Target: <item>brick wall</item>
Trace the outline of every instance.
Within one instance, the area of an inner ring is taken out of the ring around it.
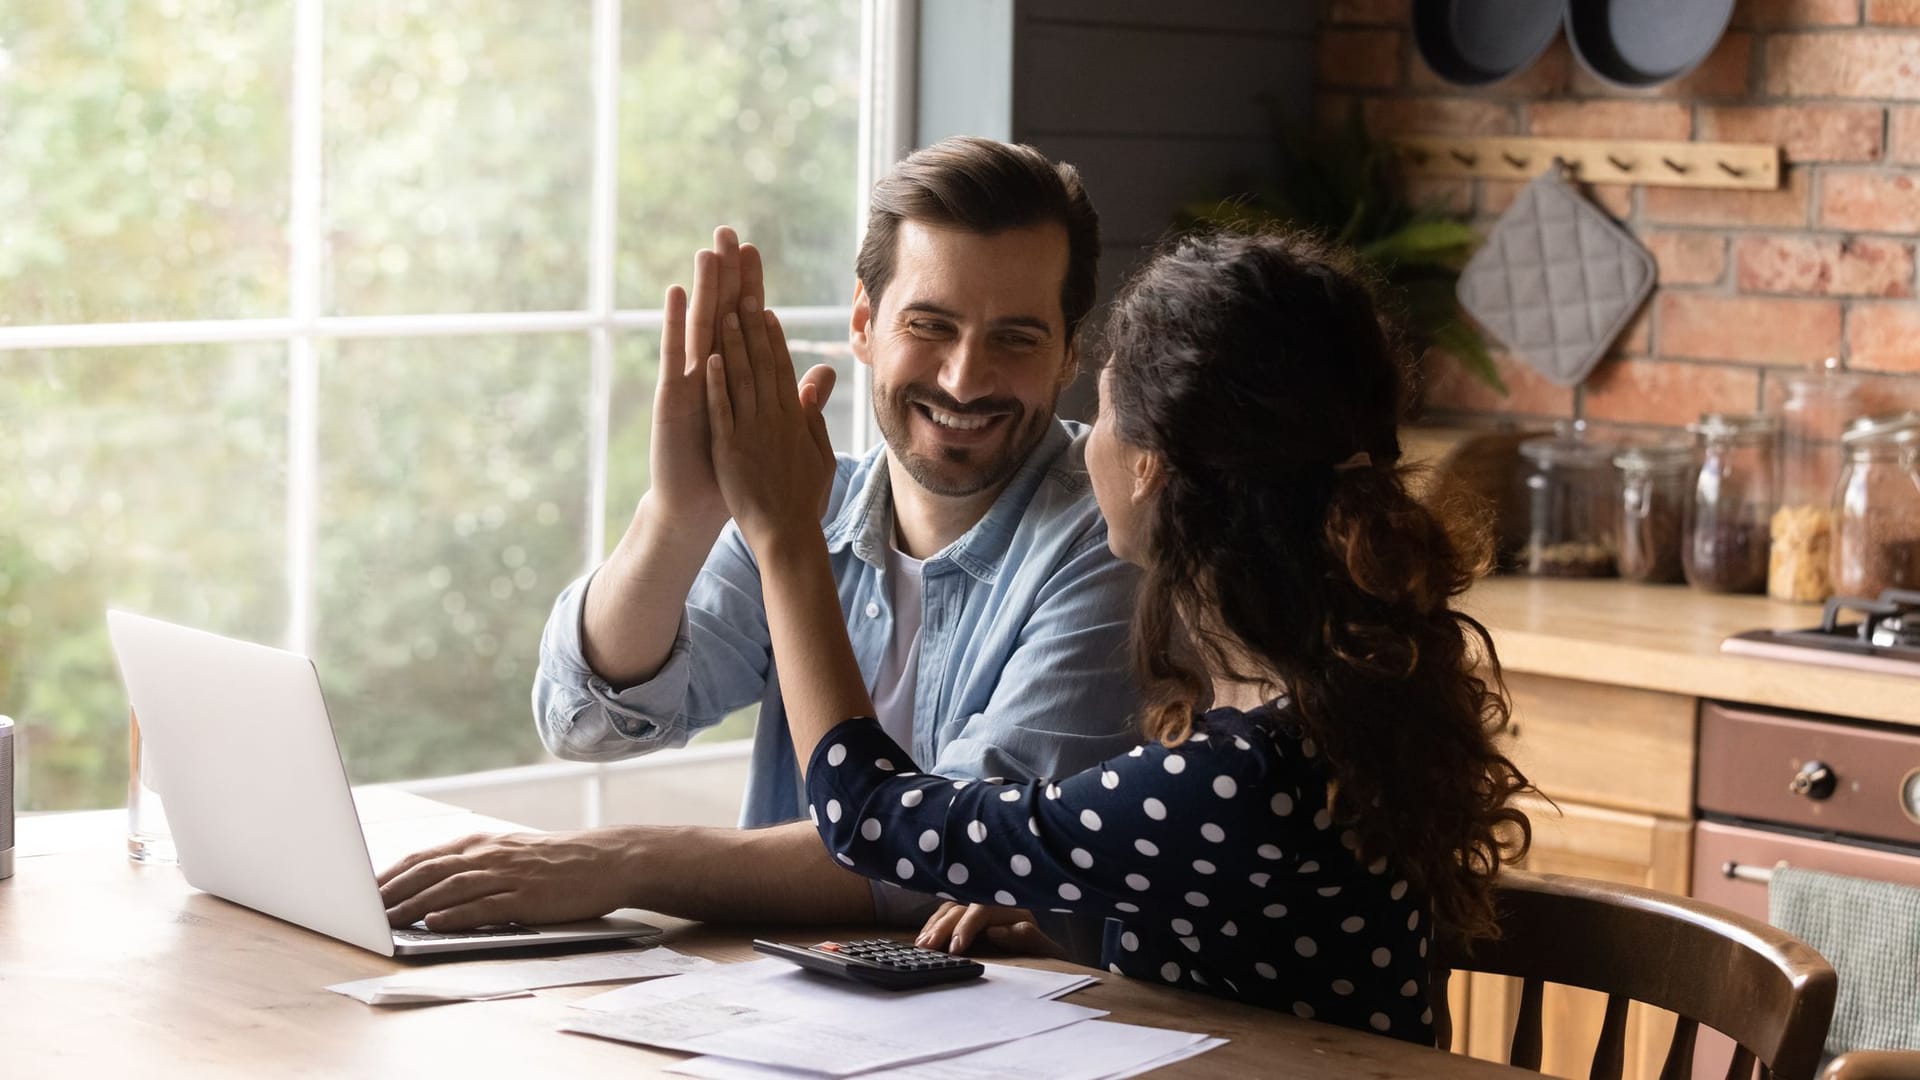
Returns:
[[[1324,121],[1344,117],[1357,100],[1375,133],[1502,134],[1769,142],[1782,146],[1787,167],[1778,192],[1747,192],[1617,185],[1589,186],[1588,195],[1642,239],[1659,262],[1659,284],[1650,301],[1583,388],[1558,388],[1508,356],[1496,356],[1511,393],[1503,400],[1445,357],[1428,357],[1428,408],[1449,412],[1586,417],[1638,424],[1682,425],[1706,410],[1750,410],[1770,402],[1781,372],[1836,354],[1864,378],[1869,409],[1920,407],[1920,305],[1915,302],[1915,234],[1920,232],[1920,0],[1739,0],[1732,26],[1713,54],[1688,77],[1648,92],[1617,92],[1587,74],[1573,59],[1563,35],[1533,67],[1494,87],[1470,91],[1444,84],[1421,63],[1409,33],[1409,0],[1330,0],[1318,43],[1316,109]],[[1416,180],[1417,189],[1489,224],[1514,198],[1514,181]]]

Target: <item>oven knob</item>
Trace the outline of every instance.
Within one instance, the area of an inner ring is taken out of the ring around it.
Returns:
[[[1789,792],[1814,800],[1824,800],[1832,795],[1836,787],[1836,778],[1830,767],[1821,761],[1813,760],[1805,763],[1789,783]]]

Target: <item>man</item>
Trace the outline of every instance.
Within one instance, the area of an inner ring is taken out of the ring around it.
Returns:
[[[1083,463],[1085,428],[1054,417],[1058,396],[1077,370],[1076,333],[1093,303],[1098,221],[1072,167],[1053,165],[1033,149],[977,139],[949,139],[911,155],[875,186],[857,271],[849,340],[858,360],[872,369],[872,403],[885,443],[862,460],[843,455],[823,523],[855,652],[883,724],[927,771],[962,778],[1047,776],[1075,772],[1137,744],[1136,703],[1123,657],[1135,576],[1111,554]],[[740,830],[629,826],[553,834],[474,837],[411,855],[380,878],[391,921],[440,929],[590,917],[626,905],[703,920],[905,921],[925,913],[924,897],[872,885],[831,861],[807,820],[770,645],[757,568],[728,514],[713,475],[701,379],[664,380],[655,402],[650,485],[621,541],[601,567],[560,594],[543,639],[534,702],[542,739],[559,757],[603,761],[675,746],[756,699],[761,703]],[[662,369],[684,371],[713,352],[720,320],[761,317],[760,257],[723,227],[697,259],[693,295],[668,290]],[[825,401],[833,372],[817,367],[802,381],[809,400]]]

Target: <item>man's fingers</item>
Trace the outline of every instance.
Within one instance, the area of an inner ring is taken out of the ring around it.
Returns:
[[[751,243],[741,243],[740,248],[741,264],[741,276],[740,297],[743,304],[747,299],[752,299],[762,308],[766,308],[763,261],[759,249]]]
[[[837,371],[829,364],[818,364],[808,370],[798,383],[798,401],[804,407],[818,411],[824,409],[837,382]]]
[[[423,917],[428,929],[439,932],[464,930],[515,921],[515,916],[512,910],[515,894],[508,892],[500,892],[431,912]]]
[[[715,252],[703,249],[695,254],[694,278],[682,355],[684,362],[700,363],[713,351],[719,271],[719,261]]]
[[[405,856],[376,876],[376,883],[383,887],[408,871],[426,862],[465,852],[471,847],[493,839],[495,834],[475,833],[436,845],[420,849]]]
[[[428,913],[447,909],[506,889],[511,879],[487,870],[467,870],[447,878],[396,904],[387,905],[387,916],[391,926],[405,926],[419,920]]]
[[[660,347],[660,366],[659,379],[662,386],[687,378],[686,359],[688,300],[686,292],[678,285],[672,285],[667,291],[664,302],[663,325]]]

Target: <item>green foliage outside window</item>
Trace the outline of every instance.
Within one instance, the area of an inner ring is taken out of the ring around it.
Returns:
[[[528,701],[540,631],[555,593],[584,568],[588,535],[589,341],[584,333],[326,340],[316,343],[319,448],[311,641],[353,778],[371,782],[539,761]],[[289,343],[0,351],[0,711],[19,720],[25,809],[120,805],[125,785],[125,703],[101,618],[109,604],[274,644],[289,626]],[[7,0],[0,20],[0,325],[285,317],[288,313],[293,27],[290,0]],[[587,303],[592,120],[590,4],[496,0],[328,0],[323,45],[323,314],[343,316],[580,309]],[[768,252],[770,301],[782,305],[847,303],[857,214],[858,5],[847,0],[628,1],[622,11],[615,297],[624,308],[653,308],[718,222],[733,223]],[[617,537],[643,487],[655,335],[637,331],[617,339],[605,529]],[[844,362],[844,331],[808,330],[815,356]]]

